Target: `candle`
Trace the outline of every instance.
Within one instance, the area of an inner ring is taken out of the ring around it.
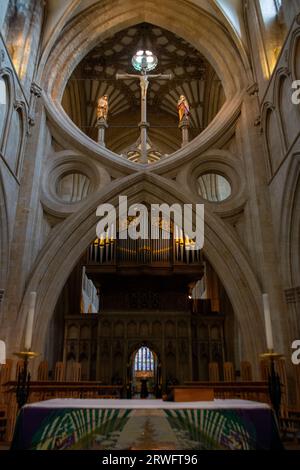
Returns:
[[[266,338],[267,346],[268,350],[272,350],[274,349],[273,338],[272,329],[271,318],[269,302],[268,294],[264,293],[266,294],[263,294],[263,302],[264,312],[265,324]]]
[[[25,350],[30,350],[31,348],[32,339],[33,331],[33,324],[35,311],[36,293],[37,292],[30,292],[29,308],[27,317],[27,321],[25,335]]]
[[[2,340],[0,340],[0,364],[6,364],[6,346],[4,341]]]

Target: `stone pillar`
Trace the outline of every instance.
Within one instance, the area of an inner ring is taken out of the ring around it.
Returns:
[[[278,250],[275,237],[268,184],[266,170],[264,145],[259,113],[258,90],[256,85],[250,86],[245,94],[241,110],[240,126],[237,133],[237,137],[240,144],[240,148],[243,155],[249,196],[248,203],[249,214],[252,226],[248,236],[248,242],[252,247],[252,259],[256,260],[256,268],[257,276],[261,285],[261,295],[264,291],[269,294],[272,317],[272,325],[276,352],[286,354],[288,347],[286,308],[283,301],[283,292],[277,256]],[[244,331],[241,324],[241,330],[243,345],[246,345],[248,333]],[[260,333],[263,342],[262,347],[266,349],[265,333],[263,329]],[[262,299],[257,299],[261,304],[261,317],[263,326],[263,310]],[[260,351],[256,351],[256,362]]]
[[[188,144],[189,140],[189,132],[190,122],[188,117],[186,115],[180,122],[178,126],[181,130],[182,134],[182,142],[181,147],[183,147]]]
[[[108,128],[108,125],[106,120],[102,117],[103,118],[98,119],[96,125],[96,126],[98,129],[98,135],[97,140],[98,144],[105,147],[105,129]]]
[[[36,215],[39,208],[40,186],[33,183],[40,180],[42,174],[43,162],[42,158],[45,154],[46,138],[45,140],[46,124],[46,118],[44,112],[43,105],[39,99],[36,103],[37,113],[40,117],[32,129],[30,136],[27,140],[24,155],[24,161],[22,177],[23,184],[21,185],[17,203],[16,214],[16,219],[10,251],[10,260],[13,267],[8,274],[5,297],[5,302],[3,302],[2,321],[2,327],[6,335],[8,356],[14,351],[19,350],[21,344],[27,313],[26,308],[20,309],[28,274],[34,262],[36,254],[40,247],[40,232],[38,222]]]

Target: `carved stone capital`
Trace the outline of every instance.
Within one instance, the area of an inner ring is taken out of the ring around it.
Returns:
[[[106,119],[105,120],[102,116],[101,118],[97,119],[96,123],[96,127],[99,128],[104,127],[102,128],[107,128],[108,126]]]

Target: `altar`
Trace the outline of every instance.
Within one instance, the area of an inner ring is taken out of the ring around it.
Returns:
[[[282,448],[276,423],[272,409],[266,404],[243,400],[215,400],[207,402],[168,402],[160,400],[78,399],[56,399],[24,405],[18,417],[11,449],[16,450],[166,450],[228,450],[277,449]]]

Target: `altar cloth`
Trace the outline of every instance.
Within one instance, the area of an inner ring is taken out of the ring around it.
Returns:
[[[183,402],[164,401],[160,399],[147,400],[141,399],[84,399],[64,398],[62,399],[53,399],[34,403],[29,405],[25,405],[23,409],[30,408],[78,408],[125,409],[188,409],[192,408],[197,409],[249,409],[270,409],[268,404],[248,400],[232,399],[214,399],[213,401]]]
[[[276,423],[273,412],[267,404],[243,400],[217,400],[206,402],[167,402],[159,400],[85,399],[55,399],[27,405],[23,407],[18,417],[14,436],[11,448],[18,450],[147,450],[155,449],[170,450],[224,450],[277,449],[282,448]]]

